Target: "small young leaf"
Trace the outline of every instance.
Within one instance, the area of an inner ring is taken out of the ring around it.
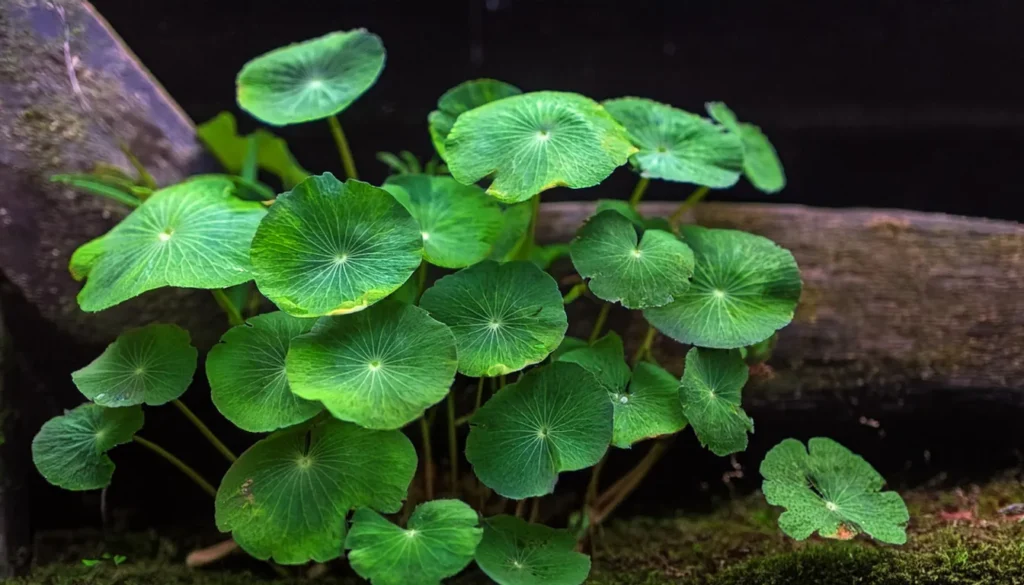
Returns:
[[[105,243],[104,236],[100,236],[83,244],[76,249],[72,255],[69,262],[69,271],[75,281],[81,281],[88,277],[89,274],[105,250]]]
[[[190,288],[224,288],[251,280],[249,246],[257,225],[266,213],[265,207],[259,203],[242,201],[234,196],[234,185],[224,178],[202,177],[156,191],[148,199],[103,237],[103,252],[88,270],[88,278],[77,298],[82,309],[91,312],[108,308],[150,290],[166,286]]]
[[[321,37],[275,49],[248,62],[237,75],[237,101],[241,108],[265,123],[278,126],[317,120],[338,114],[374,85],[384,67],[385,51],[379,37],[362,29],[341,32],[335,32]]]
[[[432,316],[450,327],[458,345],[459,372],[472,377],[491,377],[517,371],[543,360],[559,345],[567,328],[567,319],[558,285],[552,277],[529,262],[511,262],[500,265],[491,261],[485,261],[454,274],[443,277],[424,293],[420,303]]]
[[[439,585],[443,579],[457,574],[472,561],[483,532],[479,525],[478,515],[469,505],[457,500],[435,500],[418,505],[410,517],[406,530],[394,525],[377,513],[368,509],[358,509],[354,515],[351,528],[346,539],[346,548],[350,549],[349,562],[355,572],[375,585]]]
[[[754,344],[767,338],[790,322],[801,293],[801,281],[798,267],[791,253],[763,237],[733,230],[686,226],[681,229],[682,238],[695,253],[696,265],[690,287],[672,303],[643,311],[646,319],[661,332],[680,342],[705,347],[729,349]]]
[[[262,560],[271,559],[280,564],[302,564],[310,560],[325,562],[338,557],[342,551],[346,515],[352,508],[367,507],[386,513],[394,513],[400,510],[417,465],[416,452],[410,441],[400,431],[369,431],[349,423],[330,420],[311,428],[307,425],[280,431],[258,442],[241,455],[224,476],[216,497],[216,522],[219,530],[232,533],[234,540],[251,555]]]
[[[743,171],[748,180],[758,189],[766,193],[775,193],[785,188],[786,180],[782,165],[774,148],[758,126],[746,123],[740,123],[734,113],[723,102],[712,102],[705,105],[709,115],[741,139],[743,150]]]
[[[439,99],[437,103],[438,109],[428,114],[428,123],[430,135],[436,150],[441,157],[445,158],[445,142],[458,116],[465,112],[486,104],[503,98],[521,94],[521,90],[509,84],[491,79],[479,79],[464,82],[446,91]]]
[[[229,112],[222,112],[215,117],[197,127],[197,135],[226,170],[236,174],[241,173],[247,159],[250,139],[254,139],[256,143],[257,166],[279,177],[286,189],[292,188],[311,174],[300,166],[293,156],[284,140],[263,129],[243,137],[238,135],[235,117]]]
[[[479,262],[488,256],[502,229],[503,217],[499,205],[480,188],[474,185],[464,185],[451,178],[418,174],[404,174],[390,177],[383,187],[402,204],[419,224],[423,240],[424,256],[432,264],[446,268],[462,268]]]
[[[127,559],[128,558],[124,555],[114,555],[112,558],[113,561],[116,567],[124,563]]]
[[[133,208],[138,207],[141,203],[140,199],[136,197],[122,185],[95,175],[85,174],[58,174],[50,177],[51,181],[60,183],[97,195],[106,197]]]
[[[100,559],[82,559],[81,562],[84,566],[88,567],[92,567],[96,566],[100,563]]]
[[[497,393],[473,416],[465,454],[480,481],[502,496],[515,499],[546,495],[553,492],[559,472],[583,469],[596,464],[604,455],[612,438],[613,408],[607,393],[589,372],[574,363],[557,362],[524,373],[518,381]]]
[[[32,455],[35,466],[48,482],[64,489],[75,491],[100,489],[109,485],[115,468],[114,464],[105,453],[114,447],[131,441],[134,434],[142,428],[144,420],[140,406],[113,409],[86,403],[46,422],[32,441]]]
[[[614,199],[601,199],[597,201],[594,216],[598,215],[605,211],[614,211],[622,215],[631,221],[638,231],[642,231],[644,227],[644,218],[637,210],[630,206],[627,201]]]
[[[285,373],[285,358],[292,338],[309,332],[316,320],[292,317],[282,312],[274,312],[249,318],[246,323],[229,329],[209,353],[206,363],[206,371],[210,386],[212,401],[221,414],[241,429],[252,432],[264,432],[276,430],[306,421],[323,410],[321,403],[304,400],[291,392]]]
[[[594,295],[608,302],[619,302],[627,308],[634,309],[663,306],[675,300],[690,287],[690,279],[694,271],[694,255],[692,250],[672,233],[659,230],[647,230],[639,240],[633,222],[616,211],[607,210],[589,218],[569,247],[574,265],[581,276],[589,279],[589,286]]]
[[[566,351],[557,357],[558,361],[576,363],[592,374],[601,386],[610,394],[620,394],[625,390],[630,380],[630,369],[624,358],[624,347],[621,338],[615,332],[610,332],[592,345],[585,344],[577,349]]]
[[[486,192],[504,202],[524,201],[543,191],[560,186],[576,189],[593,186],[601,182],[635,152],[626,132],[598,103],[581,95],[562,92],[535,92],[505,98],[468,111],[458,117],[445,143],[446,158],[452,177],[468,185],[493,174],[494,179]]]
[[[258,228],[252,241],[251,254],[255,279],[260,291],[287,313],[299,317],[310,317],[348,313],[361,310],[386,297],[405,283],[419,265],[422,257],[422,239],[419,227],[408,211],[384,190],[353,179],[342,183],[331,172],[306,179],[290,191],[279,196]]]
[[[176,325],[166,324],[152,324],[122,333],[103,353],[87,366],[72,373],[73,382],[86,398],[101,406],[110,407],[123,407],[143,404],[158,406],[179,398],[191,384],[197,361],[197,350],[191,346],[189,333]]]
[[[694,347],[686,355],[684,374],[679,387],[683,413],[693,428],[700,442],[716,455],[723,456],[747,449],[747,432],[753,432],[753,421],[741,407],[741,391],[748,378],[748,368],[736,351],[707,349]]]
[[[897,492],[880,492],[885,481],[865,460],[831,439],[818,437],[808,441],[809,452],[799,440],[785,439],[769,451],[759,469],[764,479],[762,490],[769,504],[787,508],[779,518],[779,525],[783,532],[798,540],[804,540],[816,531],[825,538],[850,539],[862,532],[879,541],[891,544],[904,544],[906,540],[906,525],[909,520],[907,507]]]
[[[527,235],[533,211],[531,202],[524,202],[506,206],[502,213],[503,223],[500,231],[489,254],[488,258],[501,263],[512,261],[515,257]]]
[[[370,429],[397,429],[421,416],[425,409],[445,398],[454,379],[458,362],[455,340],[448,327],[432,318],[421,308],[393,301],[384,301],[367,310],[350,315],[321,318],[309,333],[293,339],[286,359],[288,380],[293,393],[304,398],[321,402],[336,418],[353,422]]]
[[[714,188],[726,188],[736,183],[743,168],[743,147],[738,136],[726,131],[705,118],[648,99],[629,97],[605,101],[603,105],[614,118],[626,128],[639,151],[630,158],[643,177],[696,184]]]
[[[497,516],[483,520],[484,534],[476,554],[476,563],[490,578],[500,585],[579,585],[587,579],[591,565],[589,557],[575,551],[577,541],[569,532],[527,522],[513,516]]]

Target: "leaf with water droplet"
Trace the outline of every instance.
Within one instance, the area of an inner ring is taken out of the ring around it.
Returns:
[[[683,413],[693,428],[700,442],[717,455],[722,456],[745,450],[748,442],[747,433],[754,431],[753,422],[741,407],[741,391],[748,378],[748,369],[738,351],[700,348],[694,347],[687,353],[684,373],[679,388]]]
[[[497,516],[483,520],[484,534],[476,554],[476,563],[490,578],[500,585],[580,585],[588,578],[591,564],[589,557],[576,551],[576,539],[567,531],[530,523],[512,516]]]

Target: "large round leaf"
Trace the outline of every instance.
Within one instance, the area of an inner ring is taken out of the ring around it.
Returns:
[[[721,128],[705,118],[644,98],[627,97],[606,101],[602,104],[612,116],[626,128],[639,151],[631,157],[631,161],[644,177],[697,184],[715,188],[726,188],[736,183],[743,168],[744,158],[742,145],[738,136]]]
[[[748,180],[758,189],[767,193],[774,193],[784,189],[786,182],[784,171],[775,149],[759,127],[751,124],[739,122],[734,113],[723,102],[711,102],[706,105],[709,115],[739,137],[742,143],[744,156],[743,171]]]
[[[445,156],[445,142],[458,116],[472,109],[503,98],[521,94],[521,90],[514,86],[497,80],[489,79],[478,79],[464,82],[446,91],[439,99],[437,103],[437,110],[432,111],[428,116],[428,122],[430,135],[435,148],[443,159]]]
[[[559,473],[587,468],[597,463],[604,455],[612,438],[613,408],[607,393],[592,375],[575,363],[557,362],[527,372],[515,383],[498,392],[473,416],[466,447],[466,455],[478,478],[500,495],[514,499],[546,495],[553,491]]]
[[[722,456],[745,450],[748,442],[747,433],[754,430],[753,421],[741,407],[741,391],[748,378],[748,368],[737,351],[708,349],[694,347],[686,354],[685,369],[679,388],[683,413],[689,421],[701,443],[717,455]]]
[[[532,263],[512,262],[500,265],[491,261],[486,261],[439,280],[423,294],[419,304],[435,318],[448,325],[454,334],[458,348],[459,372],[472,377],[492,377],[516,371],[545,359],[560,343],[567,328],[567,319],[561,295],[555,280]]]
[[[589,218],[569,247],[574,265],[581,276],[590,279],[589,288],[598,297],[609,302],[619,302],[629,309],[640,309],[668,304],[689,288],[694,269],[694,252],[672,233],[654,229],[644,231],[642,238],[638,238],[633,222],[617,211],[607,210]]]
[[[417,465],[416,453],[410,441],[400,431],[370,431],[349,423],[329,420],[317,426],[302,426],[278,432],[250,447],[231,467],[223,478],[216,497],[216,521],[218,529],[231,532],[235,541],[252,556],[262,560],[271,559],[282,564],[301,564],[311,560],[325,562],[338,557],[342,551],[346,515],[352,508],[369,507],[389,514],[400,510]]]
[[[103,353],[87,366],[72,373],[73,381],[82,394],[95,403],[107,407],[122,407],[143,404],[158,406],[179,398],[189,387],[196,367],[197,351],[191,346],[188,332],[173,324],[153,324],[122,333]]]
[[[681,229],[681,234],[695,254],[696,264],[691,286],[667,306],[645,309],[644,315],[659,331],[681,342],[710,348],[738,348],[762,341],[790,322],[801,293],[801,281],[798,267],[791,253],[763,237],[739,231],[686,226]]]
[[[239,200],[233,194],[235,187],[229,179],[218,177],[204,177],[191,180],[157,191],[102,238],[102,252],[87,271],[89,277],[77,298],[82,309],[91,312],[108,308],[150,290],[166,286],[193,288],[224,288],[251,280],[249,246],[258,225],[266,212],[262,204]],[[86,245],[95,245],[95,240]]]
[[[477,512],[460,500],[437,500],[421,504],[414,510],[405,529],[396,526],[371,509],[356,510],[346,542],[346,548],[351,549],[348,557],[350,565],[359,575],[377,585],[439,585],[443,579],[457,574],[472,561],[482,535]]]
[[[330,172],[307,179],[288,192],[280,196],[256,231],[251,252],[254,275],[259,290],[283,310],[295,316],[309,317],[358,311],[387,296],[404,284],[421,262],[422,238],[418,226],[407,210],[386,191],[351,178],[342,184]]]
[[[285,372],[285,358],[292,338],[309,332],[316,320],[292,317],[282,312],[273,312],[248,319],[246,324],[233,327],[222,336],[219,343],[209,352],[206,365],[213,403],[224,416],[238,427],[251,432],[267,432],[298,424],[313,417],[323,409],[321,404],[302,399],[291,392]]]
[[[470,184],[493,174],[494,179],[486,192],[505,202],[524,201],[543,191],[559,186],[581,188],[593,186],[604,180],[636,150],[630,143],[626,131],[596,102],[578,94],[559,92],[535,92],[505,98],[473,109],[458,117],[445,143],[446,159],[450,173],[460,182]]]
[[[532,524],[512,516],[496,516],[483,521],[484,534],[476,554],[476,563],[490,578],[500,585],[581,585],[590,573],[590,558],[576,551],[576,539],[567,531],[554,529],[538,524]]]
[[[421,416],[424,410],[445,398],[453,381],[458,363],[455,340],[447,326],[433,319],[421,308],[388,299],[361,313],[320,319],[312,331],[293,340],[286,360],[288,379],[293,393],[306,399],[320,401],[335,417],[374,429],[398,429]]]
[[[418,174],[392,175],[383,187],[399,201],[419,223],[423,241],[424,256],[432,264],[446,268],[461,268],[477,263],[488,256],[502,229],[503,215],[498,203],[480,188],[474,185],[464,185],[447,176],[434,176]]]
[[[384,68],[385,52],[379,37],[362,29],[342,32],[336,32],[314,39],[273,50],[247,63],[237,75],[237,100],[240,107],[264,122],[274,125],[286,125],[321,119],[341,112],[373,85]]]
[[[79,491],[103,488],[110,484],[115,467],[106,452],[118,445],[132,441],[133,435],[142,428],[144,420],[140,406],[113,409],[86,403],[46,422],[32,441],[32,455],[35,466],[44,478],[52,484],[68,490]]]

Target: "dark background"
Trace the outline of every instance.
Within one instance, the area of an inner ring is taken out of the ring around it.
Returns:
[[[365,27],[381,36],[388,51],[387,65],[378,83],[341,116],[364,179],[380,182],[387,172],[374,153],[409,149],[422,159],[432,155],[425,118],[443,91],[466,79],[491,76],[530,90],[553,89],[581,92],[598,100],[636,94],[700,112],[705,101],[724,100],[745,120],[761,125],[780,153],[789,177],[789,188],[775,196],[762,196],[744,182],[716,198],[808,203],[813,205],[895,207],[1011,219],[1024,217],[1014,209],[1022,191],[1017,178],[1024,156],[1024,3],[1019,0],[904,0],[820,1],[684,0],[642,1],[469,0],[447,1],[341,0],[174,0],[94,0],[94,4],[196,122],[205,121],[225,109],[234,110],[244,131],[257,125],[234,104],[234,76],[246,61],[274,47],[338,30]],[[280,129],[301,162],[313,172],[341,169],[325,123],[311,123]],[[595,191],[557,190],[545,199],[625,197],[635,181],[625,167]],[[681,199],[690,191],[687,185],[657,183],[648,191],[651,199]]]

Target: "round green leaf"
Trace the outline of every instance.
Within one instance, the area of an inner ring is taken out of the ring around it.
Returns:
[[[432,264],[446,268],[463,268],[487,258],[502,229],[503,217],[498,204],[493,198],[487,196],[482,189],[474,185],[464,185],[447,176],[433,176],[417,174],[391,176],[383,187],[399,201],[419,224],[423,241],[424,256]]]
[[[262,560],[271,559],[280,564],[301,564],[311,560],[325,562],[338,557],[342,551],[346,515],[352,508],[369,507],[389,514],[400,510],[417,465],[416,453],[410,441],[400,431],[370,431],[349,423],[329,420],[319,425],[297,427],[278,432],[256,443],[241,455],[224,476],[216,496],[216,522],[219,530],[232,533],[234,540],[251,555]]]
[[[784,171],[775,149],[759,127],[746,123],[740,123],[734,113],[723,102],[712,102],[705,105],[710,116],[739,137],[742,143],[744,156],[743,171],[748,180],[758,189],[766,193],[774,193],[784,189],[786,182]]]
[[[612,445],[622,448],[628,448],[642,440],[676,433],[684,429],[687,424],[680,401],[679,380],[659,366],[646,362],[640,362],[634,368],[628,392],[622,392],[611,395],[614,408],[614,428]]]
[[[577,271],[582,277],[590,279],[589,286],[594,295],[608,302],[619,302],[630,310],[667,305],[690,287],[690,279],[694,271],[694,255],[692,250],[672,233],[654,229],[644,231],[642,238],[638,238],[634,225],[628,218],[616,211],[606,210],[588,219],[570,245],[570,253]]]
[[[592,374],[601,386],[610,394],[618,394],[624,391],[630,379],[630,370],[624,358],[624,347],[621,339],[615,332],[610,332],[590,346],[584,342],[579,348],[567,350],[556,357],[557,361],[576,363]]]
[[[439,99],[437,103],[438,109],[428,114],[428,122],[430,135],[435,148],[443,159],[445,156],[445,142],[458,116],[465,112],[486,104],[503,98],[521,94],[521,90],[514,86],[500,81],[491,79],[478,79],[464,82],[446,91]]]
[[[532,218],[533,207],[531,202],[524,202],[506,206],[502,213],[503,221],[502,227],[489,255],[489,259],[499,262],[507,262],[514,259],[528,233],[528,229]]]
[[[158,406],[179,398],[189,387],[196,369],[197,351],[191,346],[189,333],[176,325],[164,324],[153,324],[122,333],[103,353],[87,366],[72,373],[73,382],[84,396],[98,405],[108,407],[123,407],[143,404]]]
[[[636,150],[630,143],[625,130],[596,102],[578,94],[559,92],[535,92],[505,98],[473,109],[458,117],[445,143],[446,158],[451,176],[463,183],[470,184],[493,174],[494,179],[486,192],[504,202],[524,201],[543,191],[559,186],[581,188],[593,186],[604,180]]]
[[[35,466],[48,482],[67,490],[80,491],[104,488],[110,483],[115,467],[106,452],[118,445],[130,442],[135,433],[142,428],[144,420],[140,406],[113,409],[87,403],[45,422],[32,442],[32,455]]]
[[[799,540],[806,539],[816,531],[825,538],[850,539],[862,532],[882,542],[903,545],[906,541],[906,525],[909,520],[907,507],[897,492],[880,492],[886,482],[870,464],[838,443],[828,438],[811,438],[807,450],[799,440],[786,439],[769,451],[759,469],[764,479],[762,490],[769,504],[788,508],[779,518],[779,527],[788,535]]]
[[[402,286],[421,263],[422,239],[419,227],[408,211],[384,190],[356,180],[338,181],[331,172],[306,179],[290,191],[279,196],[256,231],[251,250],[254,277],[261,292],[288,314],[300,317],[309,317],[348,313],[364,309]]]
[[[476,554],[476,563],[490,578],[500,585],[580,585],[588,577],[591,563],[589,557],[575,551],[576,539],[567,531],[554,529],[538,524],[531,524],[513,516],[497,516],[484,520],[484,533]]]
[[[420,305],[436,319],[448,325],[454,333],[458,350],[459,372],[472,377],[492,377],[517,371],[543,360],[559,345],[567,328],[567,319],[557,281],[530,262],[511,262],[500,265],[491,261],[485,261],[454,274],[443,277],[422,295]]]
[[[602,212],[608,210],[617,212],[629,219],[640,233],[648,229],[656,229],[671,233],[676,231],[665,217],[654,217],[646,218],[640,214],[637,210],[631,207],[627,201],[621,200],[602,199],[597,201],[594,216]]]
[[[763,237],[739,231],[686,226],[681,229],[682,238],[695,253],[695,271],[689,288],[668,305],[646,309],[644,315],[650,323],[663,333],[680,342],[711,348],[737,348],[763,341],[790,322],[801,293],[802,286],[798,267],[791,253]]]
[[[218,177],[204,177],[186,181],[156,192],[103,237],[103,252],[87,271],[89,277],[77,298],[82,309],[91,312],[108,308],[150,290],[166,286],[193,288],[225,288],[251,280],[249,246],[258,224],[266,213],[263,204],[239,200],[233,195],[235,187],[231,181]]]
[[[78,247],[73,253],[69,262],[69,271],[75,281],[81,281],[88,277],[91,270],[105,250],[105,245],[104,236],[100,236]]]
[[[455,340],[448,327],[432,318],[421,308],[389,299],[357,314],[320,319],[310,333],[293,339],[286,359],[288,380],[293,393],[306,399],[320,401],[337,418],[375,429],[397,429],[416,419],[429,407],[445,398],[453,381],[458,363]]]
[[[348,558],[351,566],[359,575],[377,585],[439,585],[443,579],[457,574],[472,561],[483,532],[479,525],[478,515],[470,506],[458,500],[437,500],[421,504],[414,510],[405,529],[396,526],[372,510],[359,508],[354,515],[352,525],[346,540],[346,548],[351,549]]]
[[[273,312],[248,319],[246,323],[229,329],[209,353],[206,363],[206,370],[213,402],[221,414],[241,429],[252,432],[266,432],[288,427],[308,420],[324,409],[321,404],[302,399],[291,392],[285,372],[285,357],[292,339],[310,331],[316,320],[292,317],[282,312]]]
[[[526,372],[518,381],[497,393],[473,416],[466,447],[466,455],[478,478],[500,495],[514,499],[520,499],[552,493],[559,473],[587,468],[597,463],[604,455],[612,438],[613,408],[607,393],[590,373],[574,363],[556,362],[549,365]]]
[[[326,118],[342,111],[375,84],[384,66],[385,51],[379,37],[362,29],[341,32],[336,32],[314,39],[276,49],[248,62],[239,73],[236,80],[238,105],[244,110],[263,122],[274,125],[293,124]]]
[[[694,347],[686,355],[684,374],[679,386],[679,394],[683,413],[693,428],[700,442],[716,455],[723,456],[746,450],[748,440],[747,433],[754,431],[753,421],[741,407],[741,391],[747,381],[749,373],[748,367],[736,351],[707,349]]]
[[[612,116],[626,128],[639,151],[631,157],[631,161],[644,177],[697,184],[715,188],[726,188],[737,182],[744,165],[743,147],[738,136],[723,129],[703,117],[644,98],[628,97],[606,101],[602,104]]]

